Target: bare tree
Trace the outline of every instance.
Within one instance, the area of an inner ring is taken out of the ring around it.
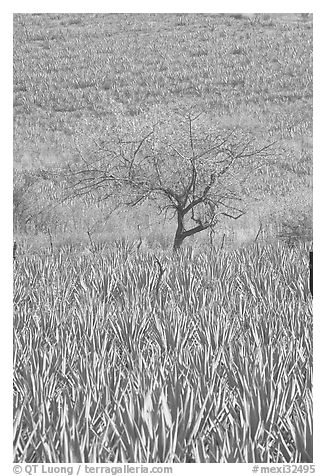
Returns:
[[[152,201],[161,213],[174,217],[176,221],[176,229],[173,246],[174,250],[178,250],[186,238],[216,226],[223,217],[237,219],[245,213],[244,197],[247,193],[246,186],[248,177],[261,165],[259,159],[267,156],[271,144],[260,146],[252,135],[238,128],[222,129],[207,126],[208,122],[200,120],[202,114],[194,115],[190,113],[176,122],[158,122],[142,131],[135,131],[127,137],[116,134],[115,138],[103,139],[96,144],[95,152],[87,158],[83,157],[76,169],[68,169],[69,196],[80,196],[90,194],[100,200],[109,200],[117,197],[123,205],[134,206],[146,200]]]

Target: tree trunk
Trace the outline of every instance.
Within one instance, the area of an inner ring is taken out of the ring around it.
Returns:
[[[184,219],[185,215],[184,210],[178,210],[177,212],[177,216],[178,224],[177,229],[175,235],[173,247],[173,251],[177,251],[181,246],[185,238],[189,237],[206,229],[209,227],[209,224],[202,224],[202,223],[198,221],[199,223],[200,224],[190,229],[186,230],[184,224]]]
[[[184,218],[183,214],[179,211],[178,210],[177,215],[178,224],[177,229],[175,235],[173,247],[173,251],[175,252],[180,249],[181,246],[186,236],[184,234],[185,229],[184,226]]]
[[[177,232],[174,239],[173,250],[174,252],[178,251],[180,248],[185,238],[181,235],[182,236],[177,236]]]

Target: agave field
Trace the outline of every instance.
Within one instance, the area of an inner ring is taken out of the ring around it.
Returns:
[[[196,254],[188,248],[175,255],[164,253],[154,256],[148,252],[121,246],[101,249],[89,255],[61,250],[50,255],[41,252],[19,256],[15,262],[14,281],[14,462],[175,462],[312,462],[312,302],[308,286],[308,253],[304,246],[292,249],[278,244],[266,245],[255,244],[250,247],[231,251],[202,251]]]
[[[308,285],[308,246],[300,243],[312,240],[312,15],[300,14],[15,14],[13,43],[14,117],[14,218],[17,255],[14,264],[14,461],[18,463],[123,462],[151,463],[312,462],[312,301]],[[168,251],[176,226],[146,202],[132,208],[130,197],[115,216],[116,194],[102,201],[95,194],[67,195],[70,184],[63,172],[98,158],[115,130],[121,144],[133,143],[138,125],[144,131],[163,120],[173,128],[175,114],[186,118],[189,111],[201,114],[206,139],[211,128],[244,131],[265,144],[275,144],[262,168],[245,176],[244,198],[252,214],[231,224],[220,222],[221,250],[213,249],[213,233],[174,254]],[[299,238],[292,247],[276,242],[281,237],[289,242],[295,233]],[[83,252],[88,237],[92,250]],[[49,241],[51,252],[44,250]]]

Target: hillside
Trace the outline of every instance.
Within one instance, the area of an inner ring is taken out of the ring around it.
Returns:
[[[259,199],[252,204],[253,215],[247,215],[243,221],[229,226],[245,229],[255,228],[259,220],[265,223],[281,222],[291,216],[301,219],[311,215],[312,185],[312,23],[310,18],[302,15],[276,15],[146,14],[16,14],[14,18],[14,147],[16,228],[26,232],[27,209],[39,212],[43,204],[58,200],[59,192],[49,194],[49,188],[37,171],[53,170],[68,162],[80,160],[78,150],[87,151],[92,140],[98,140],[107,128],[121,121],[146,121],[192,108],[201,111],[224,127],[239,125],[248,129],[264,141],[278,141],[278,151],[258,183],[251,184],[260,190]],[[74,213],[79,217],[75,225],[59,226],[67,212],[64,206],[56,217],[51,216],[53,233],[79,231],[85,214],[85,205],[73,203]],[[43,231],[38,223],[34,222],[33,231]],[[133,214],[132,223],[141,220]]]

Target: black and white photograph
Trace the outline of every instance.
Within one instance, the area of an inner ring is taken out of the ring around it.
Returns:
[[[307,11],[295,13],[187,13],[12,13],[13,40],[13,238],[9,249],[13,272],[12,386],[13,462],[17,475],[26,463],[53,473],[86,474],[87,463],[94,469],[133,464],[155,464],[162,472],[171,474],[175,463],[250,463],[250,471],[260,475],[260,466],[278,465],[306,473],[315,473],[313,445],[313,283],[313,234],[313,12]],[[81,472],[66,472],[78,463]]]

